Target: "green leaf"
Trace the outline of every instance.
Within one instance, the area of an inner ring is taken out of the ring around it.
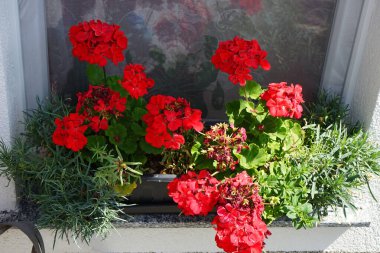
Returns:
[[[146,114],[147,114],[147,110],[145,109],[140,107],[136,107],[136,109],[135,107],[132,113],[132,116],[133,120],[137,121],[141,120],[142,116]]]
[[[198,141],[197,140],[191,148],[191,153],[192,155],[199,154],[199,149],[202,145],[201,142]]]
[[[96,135],[90,135],[92,136],[87,136],[87,143],[86,147],[89,149],[92,148],[101,147],[105,145],[106,144],[106,140],[104,136]]]
[[[297,214],[295,212],[291,211],[290,211],[285,215],[289,218],[292,219],[296,219],[297,218]]]
[[[103,69],[97,65],[93,64],[88,64],[87,67],[87,76],[90,84],[95,85],[97,85],[104,84],[105,78]]]
[[[127,130],[126,127],[121,124],[117,123],[109,126],[109,127],[105,132],[105,134],[109,137],[109,141],[114,144],[117,145],[118,145],[124,142],[124,140],[127,134]]]
[[[214,160],[208,158],[202,155],[199,155],[195,161],[194,160],[195,165],[195,169],[200,170],[205,169],[209,169],[216,168],[216,165],[214,165]]]
[[[240,154],[235,154],[235,156],[239,159],[239,163],[243,168],[248,169],[255,169],[260,166],[264,165],[270,158],[271,157],[265,150],[260,148],[255,144],[251,143],[253,144],[250,144],[248,149],[243,149]]]
[[[145,136],[146,134],[146,132],[144,128],[140,125],[134,122],[131,124],[131,128],[134,134],[136,134],[138,136]]]
[[[286,136],[283,143],[283,150],[286,151],[293,149],[295,149],[301,145],[302,145],[304,137],[304,132],[302,128],[298,123],[294,122],[290,122],[287,124],[287,130]]]
[[[139,144],[141,149],[145,152],[149,154],[161,154],[163,150],[163,148],[156,148],[147,143],[145,140],[141,140]]]
[[[143,154],[133,154],[132,159],[132,161],[141,163],[143,166],[147,161],[147,156]]]
[[[239,100],[235,100],[226,104],[226,113],[229,118],[229,120],[232,124],[234,121],[236,117],[237,119],[239,112],[240,106],[240,102]]]
[[[114,186],[114,189],[117,194],[121,197],[121,196],[125,196],[130,195],[137,186],[138,185],[134,182],[132,183],[127,183],[122,185],[118,184]]]
[[[256,111],[255,117],[258,122],[260,123],[265,120],[266,116],[268,115],[263,104],[261,103],[259,103],[256,107],[255,109]]]
[[[240,103],[239,114],[244,110],[249,113],[255,114],[255,106],[253,102],[252,101],[240,100],[239,99]]]
[[[263,90],[259,84],[253,81],[247,81],[245,86],[241,87],[239,91],[239,95],[243,97],[245,97],[256,100],[257,99],[259,98],[263,91]]]
[[[122,142],[119,146],[119,148],[125,152],[127,154],[131,154],[135,153],[135,152],[137,149],[138,145],[136,141],[134,141],[126,139],[126,140]]]

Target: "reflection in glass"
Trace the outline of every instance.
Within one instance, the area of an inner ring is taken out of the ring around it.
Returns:
[[[237,97],[237,87],[228,81],[226,75],[215,70],[211,64],[210,59],[219,41],[230,39],[237,35],[247,39],[257,39],[267,53],[273,69],[267,72],[259,70],[253,75],[259,83],[266,85],[270,82],[288,81],[303,84],[306,99],[310,100],[318,90],[336,3],[337,0],[164,0],[48,0],[47,5],[50,76],[52,90],[66,96],[73,96],[77,91],[86,89],[85,64],[71,57],[71,48],[67,35],[70,26],[84,20],[101,19],[107,22],[119,24],[130,40],[126,56],[126,62],[140,63],[146,65],[148,74],[157,82],[150,94],[159,93],[184,97],[191,101],[192,106],[202,109],[207,120],[218,120],[225,119],[224,104]],[[117,66],[107,66],[107,72],[121,74],[124,64]]]

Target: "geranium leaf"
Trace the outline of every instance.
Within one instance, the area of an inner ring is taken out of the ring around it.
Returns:
[[[102,68],[97,65],[93,64],[88,64],[87,67],[87,76],[90,84],[95,85],[105,84],[104,83],[105,79],[104,73]]]
[[[119,148],[127,154],[131,154],[135,153],[135,152],[137,149],[138,145],[136,141],[125,139],[126,140],[122,142],[119,146]]]
[[[143,108],[139,107],[135,107],[137,108],[134,108],[132,115],[133,120],[138,121],[142,118],[143,115],[147,114],[147,110]]]
[[[235,153],[235,156],[239,159],[239,163],[243,168],[248,169],[254,169],[265,164],[270,158],[271,157],[265,150],[265,149],[260,148],[255,144],[250,144],[248,149],[243,149],[240,154]]]
[[[86,147],[89,149],[92,148],[101,147],[105,145],[106,144],[106,140],[104,136],[96,135],[90,135],[92,136],[87,136],[87,143]]]
[[[131,128],[134,134],[136,134],[138,136],[145,136],[146,132],[144,128],[138,124],[134,122],[131,124]]]
[[[253,81],[247,81],[245,86],[241,87],[239,91],[239,95],[243,97],[245,97],[256,100],[257,99],[259,98],[263,91],[263,90],[259,84]]]

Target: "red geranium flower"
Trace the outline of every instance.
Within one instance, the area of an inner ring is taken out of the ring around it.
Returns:
[[[302,88],[299,84],[287,86],[287,82],[282,82],[280,83],[273,83],[269,84],[268,89],[261,95],[261,99],[265,100],[270,114],[275,117],[282,117],[297,118],[297,119],[301,118],[303,109],[301,105],[304,102],[302,94]]]
[[[78,102],[76,108],[76,112],[90,118],[93,116],[100,115],[104,118],[109,118],[113,115],[116,117],[121,117],[126,108],[126,98],[121,97],[119,93],[114,91],[109,88],[101,86],[95,86],[89,85],[89,89],[85,92],[81,92],[77,93]]]
[[[215,239],[218,247],[222,248],[225,252],[242,253],[261,253],[264,246],[264,239],[270,234],[265,223],[257,215],[253,215],[249,210],[244,210],[234,207],[230,204],[226,204],[225,206],[219,206],[217,210],[217,215],[212,222],[215,226],[217,232]]]
[[[178,150],[185,141],[183,133],[192,129],[200,132],[203,128],[203,124],[201,121],[201,111],[196,109],[191,109],[189,102],[182,98],[176,98],[169,96],[157,95],[151,97],[149,102],[146,107],[148,111],[148,113],[144,115],[142,119],[147,125],[145,140],[154,147],[160,148],[163,146],[168,149]]]
[[[213,208],[217,202],[219,197],[219,193],[217,189],[217,185],[219,181],[210,175],[208,171],[202,170],[197,174],[191,170],[187,174],[183,175],[179,178],[175,179],[169,183],[167,187],[169,192],[169,196],[177,203],[179,207],[185,215],[207,215]]]
[[[93,117],[92,117],[90,122],[89,125],[92,130],[96,132],[99,132],[99,130],[107,130],[108,128],[108,122],[106,118],[100,119],[100,117],[99,116],[95,116]]]
[[[85,117],[82,115],[76,113],[72,113],[62,119],[57,118],[55,121],[56,128],[53,134],[52,139],[56,145],[63,146],[76,152],[82,149],[87,143],[87,139],[84,134],[87,129],[87,125],[84,125]]]
[[[270,66],[269,62],[265,59],[267,55],[266,51],[261,50],[259,43],[255,40],[248,41],[237,36],[232,40],[220,42],[218,47],[215,53],[212,57],[211,61],[217,69],[229,74],[229,79],[232,83],[236,84],[240,84],[241,86],[245,86],[247,80],[252,80],[253,78],[250,72],[250,68],[256,69],[260,66],[265,70],[269,70]]]
[[[246,171],[239,173],[233,178],[226,179],[219,187],[220,196],[219,201],[219,205],[216,216],[213,221],[216,226],[217,233],[215,239],[218,246],[227,252],[254,252],[261,253],[264,245],[264,240],[270,233],[267,228],[266,224],[262,221],[261,217],[264,207],[262,199],[258,193],[258,185],[254,183],[252,177],[249,176]]]
[[[73,46],[72,52],[74,56],[83,61],[86,61],[91,64],[97,64],[102,67],[107,64],[107,59],[111,60],[115,65],[124,60],[123,50],[127,48],[128,42],[127,38],[121,30],[120,32],[120,26],[113,24],[108,24],[99,20],[92,20],[88,22],[83,22],[73,26],[70,28],[69,35],[70,40]]]
[[[131,96],[132,97],[136,99],[145,95],[148,93],[147,89],[153,87],[154,85],[154,80],[150,78],[148,78],[144,72],[145,69],[143,65],[138,64],[130,64],[124,67],[124,77],[122,81],[120,82],[123,88],[128,91]]]

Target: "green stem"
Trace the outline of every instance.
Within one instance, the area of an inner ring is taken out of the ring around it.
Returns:
[[[107,76],[105,66],[103,67],[104,81],[104,85],[107,86]]]

